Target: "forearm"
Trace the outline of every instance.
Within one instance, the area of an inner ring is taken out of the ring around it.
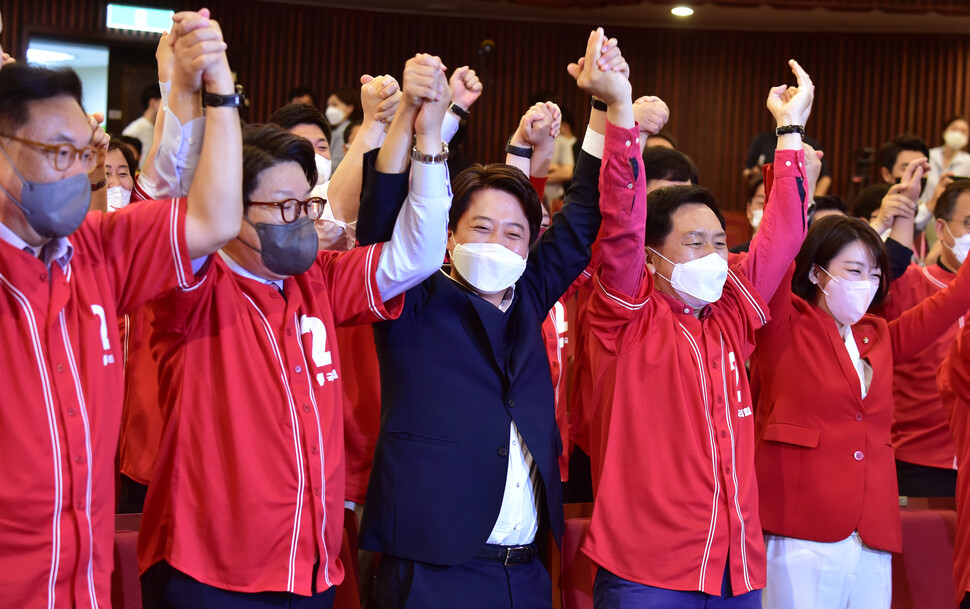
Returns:
[[[573,178],[574,165],[563,165],[551,164],[547,175],[549,182],[560,183],[569,181]]]
[[[910,250],[914,250],[914,239],[915,223],[913,217],[895,216],[889,238],[893,239]]]
[[[645,253],[644,246],[644,227],[647,215],[645,179],[639,147],[632,144],[638,136],[637,127],[623,128],[610,122],[606,128],[605,146],[599,181],[600,207],[603,218],[598,245],[600,249],[599,256],[600,279],[606,287],[630,296],[637,295],[643,275]]]
[[[356,221],[359,209],[362,183],[363,165],[363,157],[366,153],[379,147],[383,136],[383,123],[367,120],[360,128],[357,135],[344,158],[332,175],[328,188],[328,204],[335,219],[347,223]]]
[[[170,95],[171,83],[167,83],[159,82],[160,88],[162,94],[162,98],[158,112],[156,116],[153,133],[153,145],[149,151],[143,151],[144,157],[142,164],[141,175],[145,176],[149,183],[154,184],[158,182],[158,177],[155,171],[154,161],[163,136],[165,120],[165,114],[168,108],[168,99]]]
[[[408,168],[414,121],[417,115],[418,107],[413,107],[402,101],[392,121],[386,137],[377,156],[375,167],[378,172],[389,174],[401,174]]]
[[[945,288],[893,320],[889,325],[895,363],[900,363],[918,355],[925,348],[950,328],[970,309],[970,264],[963,264],[950,284]]]
[[[773,176],[761,226],[757,234],[752,240],[748,254],[741,265],[741,272],[746,275],[766,302],[770,301],[799,250],[807,232],[806,216],[810,195],[806,190],[805,155],[800,145],[796,148],[779,148],[776,152],[775,161],[770,171]],[[779,140],[780,145],[782,139],[791,136],[782,136]]]
[[[554,149],[554,140],[546,138],[548,141],[534,147],[529,170],[527,174],[531,177],[545,178],[548,177]]]
[[[831,177],[827,176],[820,176],[817,182],[814,194],[814,196],[823,196],[827,194],[832,183]]]
[[[196,174],[189,191],[186,227],[186,237],[191,258],[198,258],[215,252],[238,234],[242,219],[242,142],[238,110],[231,107],[213,107],[207,112],[204,136],[206,143],[203,147]]]
[[[107,188],[103,187],[92,192],[89,206],[89,210],[107,212]],[[105,178],[105,170],[103,165],[101,165],[89,174],[89,180],[93,185]]]
[[[399,212],[390,241],[382,249],[378,265],[376,279],[383,301],[387,301],[415,286],[440,268],[445,254],[447,242],[446,231],[451,200],[447,167],[445,163],[429,164],[414,162],[412,170],[411,185],[406,202]]]

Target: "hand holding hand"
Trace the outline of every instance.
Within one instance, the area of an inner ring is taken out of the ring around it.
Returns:
[[[466,66],[462,66],[455,70],[448,82],[452,92],[452,102],[467,111],[477,100],[483,92],[483,86],[475,71]]]
[[[174,68],[174,56],[171,36],[168,32],[164,32],[159,41],[155,54],[158,67],[158,77],[159,81],[165,83],[171,81]]]
[[[394,77],[389,75],[381,75],[374,77],[364,74],[361,78],[361,105],[365,121],[371,121],[383,123],[389,123],[393,116],[402,97],[399,85]]]
[[[443,119],[451,100],[451,94],[445,73],[442,69],[437,72],[435,80],[432,86],[437,95],[434,99],[424,101],[415,120],[415,132],[418,137],[424,136],[437,142],[441,142],[441,127]],[[425,150],[421,151],[429,154],[439,152],[438,150]]]
[[[425,101],[431,101],[440,100],[447,85],[447,78],[442,78],[445,68],[439,57],[426,54],[418,54],[406,62],[403,77],[403,96],[402,101],[405,106],[416,109]]]
[[[585,56],[574,63],[568,65],[567,70],[572,77],[576,79],[578,86],[585,92],[601,99],[609,105],[615,104],[625,98],[629,98],[631,89],[628,77],[629,71],[622,56],[616,57],[612,55],[612,51],[619,53],[618,48],[608,46],[601,27],[590,33]],[[613,59],[608,60],[609,70],[601,69],[599,61],[608,53]]]
[[[639,130],[641,134],[652,135],[661,131],[669,119],[669,109],[663,100],[655,96],[644,96],[639,98],[634,102],[633,107],[634,116],[639,126]]]
[[[777,126],[799,125],[804,126],[810,114],[814,96],[814,86],[809,76],[793,58],[788,63],[796,77],[798,84],[797,88],[784,85],[774,87],[770,90],[767,100],[767,107],[777,122]]]
[[[174,67],[172,76],[174,89],[176,80],[180,83],[182,90],[197,92],[202,90],[203,82],[210,91],[220,94],[231,94],[234,90],[231,73],[225,53],[227,47],[222,38],[222,33],[218,23],[210,18],[208,9],[202,9],[198,13],[188,12],[177,13],[173,18],[174,25],[172,35],[173,39]]]
[[[922,176],[929,171],[930,167],[926,158],[919,158],[909,163],[906,168],[903,176],[898,184],[894,184],[890,189],[890,194],[901,194],[914,203],[917,203],[922,189]]]

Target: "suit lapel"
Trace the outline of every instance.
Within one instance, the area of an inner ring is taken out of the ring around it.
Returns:
[[[504,314],[494,305],[471,293],[465,294],[475,313],[475,319],[487,339],[487,346],[495,364],[501,372],[505,373],[506,363],[504,344],[504,336],[505,324],[501,318]]]
[[[851,389],[851,393],[860,404],[862,403],[861,386],[858,373],[850,358],[844,341],[838,331],[835,321],[826,313],[817,307],[813,307],[813,311],[818,318],[833,350],[837,362],[842,371],[845,380]],[[853,339],[856,334],[853,330]]]

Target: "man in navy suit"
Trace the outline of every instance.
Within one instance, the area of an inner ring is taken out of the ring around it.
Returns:
[[[382,420],[359,540],[362,549],[383,552],[374,593],[381,607],[551,607],[551,580],[536,556],[535,538],[541,520],[560,540],[564,526],[557,457],[562,448],[554,416],[553,389],[540,327],[548,311],[587,265],[600,222],[597,187],[607,113],[595,108],[566,202],[543,237],[537,239],[542,207],[526,175],[507,165],[473,166],[456,177],[448,234],[451,270],[437,273],[406,293],[404,308],[399,320],[374,325],[381,370]],[[413,66],[404,74],[404,96],[383,148],[366,159],[358,238],[363,244],[380,237],[403,200],[411,124],[422,101],[408,96],[408,80],[428,81],[432,70],[444,68],[430,59],[427,66]],[[597,30],[590,35],[586,56],[569,69],[581,87],[610,106],[631,102],[627,68],[614,42]]]

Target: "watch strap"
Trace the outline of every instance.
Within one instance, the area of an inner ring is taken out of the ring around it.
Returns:
[[[102,179],[95,183],[91,183],[91,191],[94,192],[106,187],[107,182],[107,178],[103,177]]]
[[[775,131],[776,136],[780,136],[788,134],[797,133],[804,137],[805,135],[805,131],[804,126],[800,125],[787,125],[785,126],[777,127]]]
[[[510,137],[505,148],[507,153],[516,156],[528,159],[531,159],[533,152],[531,148],[525,147],[514,146]]]
[[[426,164],[439,164],[447,161],[449,154],[449,149],[447,143],[442,142],[442,152],[437,154],[432,155],[423,153],[418,150],[416,145],[412,147],[411,154],[410,156],[412,160]]]
[[[469,111],[453,102],[451,102],[448,109],[461,119],[468,119],[469,115]]]
[[[245,103],[245,97],[241,91],[230,95],[221,95],[205,91],[202,97],[202,103],[203,107],[232,107],[241,108]]]
[[[596,110],[604,111],[604,112],[608,110],[608,105],[603,101],[595,97],[591,98],[591,107]]]

